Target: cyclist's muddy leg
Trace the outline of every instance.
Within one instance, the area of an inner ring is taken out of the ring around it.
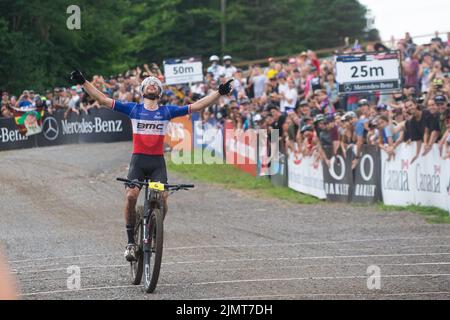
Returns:
[[[128,243],[134,243],[134,230],[136,219],[136,205],[140,190],[136,187],[134,188],[126,188],[126,193],[125,216],[126,228]]]
[[[168,193],[166,190],[165,193],[164,191],[162,195],[163,209],[163,214],[164,220],[168,211]]]

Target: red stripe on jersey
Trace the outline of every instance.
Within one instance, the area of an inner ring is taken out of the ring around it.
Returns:
[[[163,155],[164,143],[164,135],[151,135],[133,134],[133,154],[159,155]]]

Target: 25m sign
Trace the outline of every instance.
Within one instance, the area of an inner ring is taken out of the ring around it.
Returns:
[[[401,90],[401,76],[400,59],[397,51],[383,53],[372,53],[352,54],[336,57],[336,79],[339,85],[339,94],[370,93],[374,92],[389,93]]]

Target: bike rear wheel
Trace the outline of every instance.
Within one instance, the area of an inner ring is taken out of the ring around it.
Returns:
[[[137,243],[138,249],[136,253],[137,257],[137,261],[130,262],[130,280],[133,285],[138,285],[141,283],[143,271],[143,222],[142,218],[144,214],[144,210],[143,206],[138,206],[136,213],[136,221],[134,234],[135,240],[136,245]]]
[[[144,288],[147,293],[151,293],[155,290],[159,276],[163,251],[163,218],[161,210],[158,208],[153,209],[147,226],[146,227],[149,233],[149,240],[147,244],[144,243],[144,252],[143,256],[144,264]]]

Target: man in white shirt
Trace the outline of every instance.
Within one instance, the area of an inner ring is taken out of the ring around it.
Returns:
[[[279,86],[279,93],[281,96],[280,107],[280,111],[284,113],[289,111],[293,111],[295,108],[297,101],[298,96],[298,92],[294,82],[291,78],[287,82],[287,86]]]

